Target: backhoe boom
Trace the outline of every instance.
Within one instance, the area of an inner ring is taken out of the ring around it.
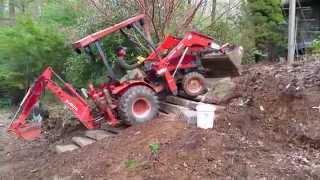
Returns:
[[[41,130],[41,125],[39,122],[33,123],[27,123],[27,119],[33,108],[40,98],[45,89],[51,91],[60,101],[64,103],[83,124],[89,129],[95,128],[94,118],[92,115],[90,107],[87,103],[76,91],[70,84],[64,82],[64,90],[56,83],[52,79],[53,75],[56,75],[50,66],[37,78],[32,87],[28,91],[21,104],[16,114],[20,114],[19,115],[16,120],[16,115],[14,118],[8,129],[8,131],[15,133],[18,137],[22,137],[30,140],[34,139],[40,136]]]

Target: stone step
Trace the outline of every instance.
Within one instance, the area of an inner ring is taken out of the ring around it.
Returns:
[[[160,102],[160,109],[165,112],[168,113],[176,115],[176,117],[178,120],[182,120],[187,122],[189,124],[196,124],[196,118],[197,114],[196,111],[192,110],[188,108],[186,108],[182,106],[177,105],[168,103],[166,102]]]
[[[178,105],[171,104],[166,102],[161,102],[159,103],[160,107],[160,111],[161,110],[166,113],[169,113],[178,114],[185,110],[187,110],[189,109]]]
[[[166,98],[166,102],[173,103],[171,104],[179,105],[184,107],[189,108],[193,110],[195,110],[197,105],[200,103],[198,102],[186,99],[181,97],[173,96],[169,96],[167,97]]]
[[[88,130],[86,131],[85,132],[85,136],[95,140],[97,141],[107,138],[111,136],[110,134],[103,130]]]
[[[81,147],[83,147],[91,144],[97,141],[94,140],[86,137],[82,137],[78,136],[79,137],[72,137],[72,140],[73,142]]]
[[[75,151],[73,150],[79,149],[79,146],[78,146],[74,144],[69,144],[65,145],[56,145],[55,147],[55,151],[59,154],[66,152]]]
[[[184,99],[180,97],[170,97],[168,102],[160,102],[160,109],[166,113],[171,113],[175,114],[178,112],[180,112],[186,110],[196,110],[196,106],[202,102],[197,102],[186,99]],[[217,111],[223,110],[227,107],[224,106],[211,104],[209,104],[215,107]]]

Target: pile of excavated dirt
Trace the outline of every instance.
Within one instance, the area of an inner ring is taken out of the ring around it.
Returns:
[[[118,135],[69,153],[56,154],[50,150],[51,146],[41,140],[37,143],[42,144],[42,149],[33,142],[29,144],[23,142],[24,148],[14,152],[14,147],[20,147],[18,142],[13,139],[3,138],[6,145],[0,153],[0,179],[120,179],[259,179],[320,179],[320,139],[319,130],[320,111],[314,108],[320,105],[320,61],[314,61],[292,67],[281,64],[260,64],[246,67],[243,75],[233,80],[236,85],[234,94],[226,105],[226,109],[218,113],[214,129],[206,130],[200,129],[175,119],[161,116],[155,120],[144,124],[127,128]]]
[[[46,139],[48,139],[50,143],[53,143],[62,139],[66,137],[70,136],[70,134],[74,134],[80,130],[84,130],[85,128],[74,116],[73,114],[67,107],[60,103],[58,104],[54,104],[52,103],[46,107],[49,113],[49,117],[44,120],[42,124],[43,134],[44,134]]]
[[[304,144],[317,149],[319,146],[317,141],[320,140],[320,125],[318,126],[320,118],[320,111],[315,108],[320,106],[320,61],[313,61],[291,67],[282,64],[268,65],[256,65],[247,69],[243,76],[236,80],[238,85],[237,92],[242,97],[234,100],[228,105],[231,116],[233,111],[237,114],[242,114],[245,110],[245,114],[250,121],[254,121],[258,120],[261,125],[264,125],[263,128],[270,130],[274,133],[277,139],[282,139]]]

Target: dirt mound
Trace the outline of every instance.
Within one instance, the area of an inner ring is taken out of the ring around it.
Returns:
[[[17,179],[131,179],[320,179],[320,157],[320,138],[319,129],[320,111],[311,107],[316,107],[320,105],[320,61],[313,61],[292,67],[281,64],[260,64],[244,68],[243,75],[233,80],[237,84],[234,98],[227,105],[226,110],[220,112],[215,124],[215,128],[211,130],[204,130],[188,125],[184,122],[168,117],[160,117],[148,123],[131,127],[121,132],[118,136],[110,138],[72,152],[58,155],[50,151],[50,145],[45,146],[37,157],[32,153],[33,161],[25,158],[25,154],[31,153],[33,145],[24,144],[25,152],[11,153],[12,158],[6,157],[1,163],[11,164],[10,169],[1,174],[0,178],[9,179],[13,177]],[[20,159],[24,164],[13,165]],[[41,150],[37,146],[36,153]]]
[[[235,113],[240,113],[245,111],[251,121],[262,121],[258,123],[265,125],[263,127],[277,133],[275,134],[278,138],[289,140],[309,139],[317,141],[320,137],[319,130],[320,126],[314,126],[319,123],[320,112],[313,108],[320,106],[320,61],[313,61],[308,63],[299,65],[295,65],[295,67],[289,67],[286,65],[279,64],[269,65],[257,65],[249,68],[245,71],[244,75],[237,80],[238,87],[237,92],[242,97],[236,100],[235,98],[231,104],[230,102],[229,109],[236,108]]]

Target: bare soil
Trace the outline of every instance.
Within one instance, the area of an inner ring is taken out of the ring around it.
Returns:
[[[214,129],[208,130],[199,129],[175,119],[174,115],[170,118],[161,116],[153,121],[122,130],[119,135],[69,153],[57,154],[52,151],[55,144],[68,142],[71,136],[80,132],[82,128],[69,130],[54,138],[50,135],[45,136],[39,140],[31,142],[27,142],[15,139],[7,134],[4,127],[0,127],[0,179],[122,179],[320,179],[320,111],[312,108],[320,105],[320,61],[314,61],[290,67],[280,64],[260,64],[246,67],[241,77],[232,79],[237,85],[234,96],[226,104],[226,110],[220,111],[216,120]],[[4,110],[0,112],[0,123],[8,124],[9,112]],[[152,152],[150,145],[159,144],[159,150]],[[49,129],[47,134],[53,134]]]

